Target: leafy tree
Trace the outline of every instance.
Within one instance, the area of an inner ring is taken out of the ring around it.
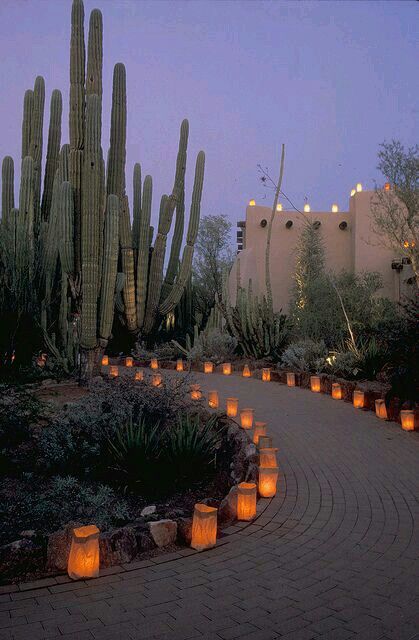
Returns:
[[[375,197],[372,206],[372,214],[374,230],[383,245],[395,251],[397,255],[403,255],[410,259],[415,276],[417,286],[419,287],[419,146],[417,145],[406,150],[400,141],[394,140],[381,144],[378,156],[379,161],[378,168],[390,184],[390,190],[376,189]]]
[[[384,320],[393,319],[396,315],[395,305],[389,299],[378,296],[382,285],[382,279],[380,274],[376,272],[353,273],[343,270],[336,275],[325,270],[325,253],[321,233],[308,220],[302,230],[297,247],[296,268],[292,290],[290,311],[297,339],[307,338],[317,342],[324,340],[329,348],[338,348],[343,341],[349,340],[353,348],[357,349],[358,341],[365,339],[372,333],[377,333]]]
[[[232,224],[225,215],[207,215],[201,220],[195,248],[194,260],[193,281],[196,298],[196,309],[202,316],[204,325],[213,306],[216,294],[220,297],[222,292],[223,272],[231,268],[234,257],[230,241]]]

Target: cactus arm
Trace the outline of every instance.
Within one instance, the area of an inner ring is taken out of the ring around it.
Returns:
[[[107,195],[116,194],[121,200],[125,194],[125,172],[126,150],[126,75],[125,66],[121,63],[117,63],[114,68],[113,79],[112,104],[111,115],[110,144],[108,156],[107,177]]]
[[[26,90],[24,97],[23,113],[22,126],[22,136],[21,153],[21,157],[22,163],[24,158],[30,154],[31,130],[33,107],[34,95],[32,90]]]
[[[107,205],[105,217],[103,262],[102,267],[101,290],[99,308],[99,339],[102,347],[106,347],[108,341],[111,334],[114,314],[114,298],[117,275],[118,253],[119,248],[118,244],[119,206],[119,201],[116,195],[110,195],[107,199]]]
[[[141,166],[138,162],[134,165],[133,178],[133,216],[132,239],[133,248],[137,253],[139,246],[139,242],[141,210]]]
[[[203,184],[205,163],[205,155],[203,151],[200,151],[197,157],[190,215],[186,243],[183,253],[182,260],[178,276],[168,296],[161,304],[159,308],[159,313],[165,315],[174,309],[180,300],[187,280],[191,271],[195,240],[197,236],[200,216],[200,205],[201,201]]]
[[[136,331],[137,327],[135,291],[134,264],[134,256],[132,246],[132,235],[130,223],[129,205],[127,196],[123,196],[120,206],[119,239],[120,242],[122,269],[125,275],[125,283],[123,291],[123,298],[124,302],[127,327],[130,332]]]
[[[103,92],[102,83],[103,51],[103,22],[101,12],[97,9],[93,9],[90,15],[89,23],[88,48],[86,78],[86,95],[97,95],[101,105]]]
[[[161,302],[168,296],[173,286],[178,271],[180,252],[183,237],[184,225],[185,197],[185,178],[187,155],[187,149],[189,129],[189,121],[185,119],[182,123],[181,127],[178,153],[176,167],[175,184],[178,190],[178,197],[176,205],[176,215],[175,226],[171,246],[171,250],[165,278],[161,293]]]
[[[167,239],[167,234],[170,228],[171,215],[173,214],[173,203],[167,195],[163,195],[161,199],[158,230],[151,259],[150,268],[145,320],[144,323],[144,332],[147,334],[151,332],[155,323],[163,278],[163,270]]]
[[[83,349],[95,349],[97,342],[97,307],[99,276],[98,270],[100,234],[99,224],[102,202],[101,183],[102,161],[102,150],[100,145],[101,117],[100,101],[98,96],[92,95],[87,98],[84,160],[82,182],[82,218],[81,222],[82,242],[81,250],[82,266],[82,281],[83,293],[82,297],[81,338],[80,343]]]
[[[7,224],[9,219],[10,213],[14,206],[14,164],[13,159],[9,156],[5,156],[2,163],[2,219],[3,223]]]
[[[70,65],[70,89],[69,122],[70,149],[69,158],[69,176],[74,192],[74,219],[75,267],[76,274],[81,272],[81,201],[84,139],[85,115],[85,52],[84,29],[84,8],[82,0],[73,0],[71,18]]]
[[[74,274],[74,209],[72,188],[70,182],[64,182],[60,185],[59,198],[59,214],[58,218],[60,243],[59,244],[59,252],[62,271],[66,276]]]
[[[43,125],[45,97],[45,83],[42,76],[38,76],[35,81],[33,95],[34,95],[32,116],[31,123],[31,136],[29,154],[33,159],[33,199],[34,221],[34,234],[37,239],[40,229],[40,203],[42,160],[43,138]]]
[[[44,180],[44,187],[41,205],[41,214],[42,220],[48,220],[50,214],[53,184],[56,171],[59,165],[59,159],[61,139],[62,98],[60,90],[54,90],[52,93],[50,107],[50,118],[48,138],[47,151]]]
[[[147,294],[149,256],[150,242],[149,238],[150,234],[150,226],[152,199],[152,180],[151,176],[146,176],[144,181],[142,207],[139,223],[138,236],[137,278],[136,285],[137,297],[136,301],[137,309],[137,322],[139,330],[142,330],[144,324]]]

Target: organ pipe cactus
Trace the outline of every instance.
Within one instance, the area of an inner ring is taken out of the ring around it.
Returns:
[[[84,382],[90,377],[111,335],[116,311],[131,334],[141,334],[142,339],[154,335],[165,315],[172,312],[181,299],[186,284],[190,279],[193,249],[198,227],[205,161],[203,152],[198,153],[187,238],[181,262],[179,258],[183,238],[185,199],[185,176],[189,127],[187,119],[182,122],[173,188],[170,195],[162,198],[157,237],[153,247],[152,206],[152,177],[146,176],[143,183],[139,163],[134,166],[133,226],[130,217],[125,176],[127,130],[126,70],[122,62],[114,65],[110,141],[106,170],[102,150],[102,96],[103,30],[101,13],[96,8],[90,15],[87,49],[87,65],[84,29],[84,8],[82,0],[73,0],[71,15],[69,115],[69,143],[61,146],[62,97],[57,89],[51,95],[46,163],[41,197],[42,136],[45,94],[44,79],[38,75],[33,89],[25,92],[22,127],[22,167],[18,210],[13,208],[13,160],[6,156],[2,166],[2,223],[0,227],[0,276],[8,279],[0,300],[11,291],[10,284],[14,280],[15,302],[8,301],[16,310],[31,307],[35,321],[43,328],[46,347],[70,369],[75,363],[78,348],[81,377]],[[167,239],[176,210],[176,218],[167,270],[164,274]]]
[[[48,220],[51,206],[53,184],[55,175],[58,168],[61,139],[62,98],[60,91],[54,90],[51,97],[50,112],[50,118],[48,140],[44,182],[44,187],[41,205],[41,214],[43,220]]]

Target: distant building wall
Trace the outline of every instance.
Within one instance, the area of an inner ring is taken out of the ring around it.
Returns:
[[[409,286],[404,283],[412,274],[411,266],[407,265],[400,269],[401,264],[400,257],[381,245],[371,229],[371,201],[374,195],[374,191],[360,191],[351,196],[349,203],[349,211],[335,212],[326,211],[304,213],[313,222],[321,222],[318,230],[324,241],[327,270],[338,272],[343,269],[357,273],[367,270],[379,272],[383,280],[383,288],[379,294],[398,301],[401,295],[407,293]],[[272,231],[270,264],[274,305],[275,310],[288,311],[290,295],[295,269],[295,257],[297,244],[304,222],[303,216],[296,211],[276,211]],[[237,280],[237,261],[240,260],[240,280],[242,286],[247,286],[250,277],[256,294],[265,293],[265,252],[268,226],[271,214],[271,208],[254,204],[247,207],[245,223],[239,223],[242,231],[240,246],[244,247],[238,254],[230,275],[229,286],[233,304],[235,303]],[[400,265],[396,270],[392,264],[395,259]]]

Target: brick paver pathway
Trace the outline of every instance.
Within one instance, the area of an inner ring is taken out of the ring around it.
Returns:
[[[280,484],[278,493],[255,522],[248,527],[238,526],[213,551],[187,556],[161,557],[161,564],[144,562],[89,582],[64,583],[0,596],[0,638],[30,640],[45,638],[87,639],[232,640],[236,638],[251,640],[310,640],[314,639],[407,640],[419,638],[419,433],[404,433],[398,425],[379,421],[372,413],[356,410],[352,406],[306,390],[234,377],[196,375],[205,389],[218,388],[223,402],[228,395],[238,395],[241,405],[255,408],[257,419],[266,420],[279,450]]]

